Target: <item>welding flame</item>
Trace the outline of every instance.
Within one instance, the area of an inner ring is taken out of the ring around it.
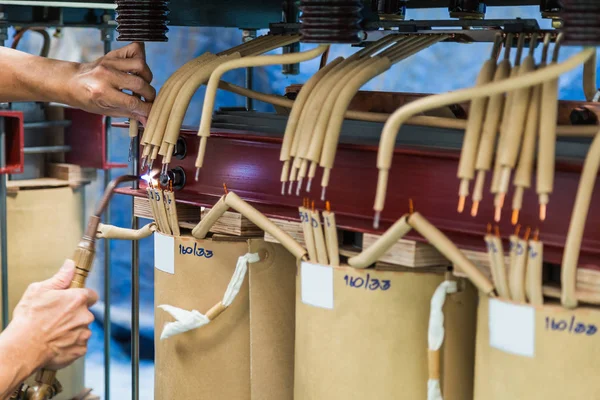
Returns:
[[[148,173],[141,176],[141,179],[147,182],[147,184],[151,186],[151,187],[155,187],[158,186],[158,181],[154,178],[153,177],[154,174],[153,174]]]

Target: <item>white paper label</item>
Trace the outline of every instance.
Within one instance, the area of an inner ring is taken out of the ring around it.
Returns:
[[[489,300],[489,322],[490,346],[508,353],[533,358],[535,354],[535,309],[529,306],[513,304],[493,299]]]
[[[306,304],[321,308],[329,309],[333,309],[334,302],[333,285],[333,268],[310,263],[302,263],[301,268],[301,294],[302,302]]]
[[[171,274],[175,274],[174,261],[175,263],[174,256],[175,250],[174,237],[163,235],[159,233],[154,233],[155,263],[155,268],[167,273]]]

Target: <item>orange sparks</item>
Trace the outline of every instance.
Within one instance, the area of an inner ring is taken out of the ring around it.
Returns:
[[[518,209],[514,209],[512,213],[512,217],[511,219],[512,225],[517,225],[519,218],[520,210]]]
[[[223,186],[225,194],[226,196],[228,193],[228,189],[226,183],[223,183]]]
[[[329,201],[326,201],[326,211],[329,212],[331,211],[331,206]]]
[[[471,212],[471,216],[474,217],[476,217],[478,215],[479,205],[480,203],[478,201],[474,201],[472,207]]]
[[[458,213],[462,213],[463,212],[465,207],[466,197],[464,196],[460,196],[459,199],[459,201],[457,209]]]

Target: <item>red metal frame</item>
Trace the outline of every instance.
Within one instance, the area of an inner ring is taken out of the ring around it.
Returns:
[[[0,174],[18,174],[23,172],[24,168],[24,117],[22,111],[16,111],[0,110],[0,117],[4,118],[6,135],[6,149],[6,168],[0,168]]]
[[[458,181],[456,175],[459,151],[398,147],[395,152],[381,230],[372,229],[373,203],[378,171],[376,165],[377,148],[373,146],[343,145],[339,147],[330,185],[327,194],[341,228],[361,232],[381,232],[408,210],[409,198],[413,199],[416,208],[463,249],[484,250],[483,238],[487,223],[493,221],[493,209],[491,195],[486,195],[477,218],[472,218],[466,210],[463,215],[456,213]],[[186,173],[187,181],[185,188],[177,193],[178,200],[192,204],[206,206],[213,205],[223,193],[222,183],[269,216],[296,220],[297,208],[302,202],[301,197],[281,195],[279,151],[282,139],[245,135],[241,132],[214,131],[209,140],[204,164],[198,182],[194,181],[194,162],[197,153],[198,139],[194,131],[184,131],[181,136],[187,141],[187,156],[182,160],[173,159],[170,168],[181,166]],[[538,219],[538,205],[535,190],[526,192],[520,223],[533,228],[539,227],[545,246],[545,261],[560,263],[580,175],[581,163],[558,161],[555,182],[555,191],[551,198],[547,220],[541,225]],[[586,234],[582,244],[580,265],[600,269],[600,221],[600,207],[597,202],[591,208],[588,216]],[[510,223],[511,191],[508,195],[500,230],[505,239],[515,230]],[[320,174],[313,183],[313,192],[310,196],[320,210],[325,206],[320,200]],[[596,185],[595,199],[600,199],[600,186]],[[145,195],[124,189],[123,193]],[[411,235],[413,239],[422,240],[418,235]]]
[[[127,168],[129,164],[118,163],[114,163],[106,159],[106,117],[99,115],[89,113],[79,109],[69,108],[65,108],[65,118],[71,121],[71,126],[65,130],[65,144],[70,146],[74,150],[65,154],[65,161],[79,166],[105,170],[117,168]]]

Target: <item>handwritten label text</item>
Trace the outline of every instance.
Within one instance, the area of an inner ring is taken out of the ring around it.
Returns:
[[[195,242],[193,247],[189,246],[185,246],[181,244],[179,246],[179,250],[180,254],[187,255],[194,255],[198,257],[211,258],[213,257],[213,253],[212,251],[197,247],[197,242],[196,244]]]
[[[370,274],[366,274],[366,279],[359,277],[354,277],[347,275],[343,276],[347,286],[358,289],[362,288],[373,291],[379,290],[386,291],[390,289],[391,285],[391,281],[387,280],[381,280],[370,277]]]
[[[554,318],[546,317],[545,320],[545,327],[547,331],[552,331],[563,332],[578,335],[594,336],[598,332],[598,328],[592,324],[587,324],[580,321],[576,321],[576,317],[572,316],[570,320],[563,320]]]

